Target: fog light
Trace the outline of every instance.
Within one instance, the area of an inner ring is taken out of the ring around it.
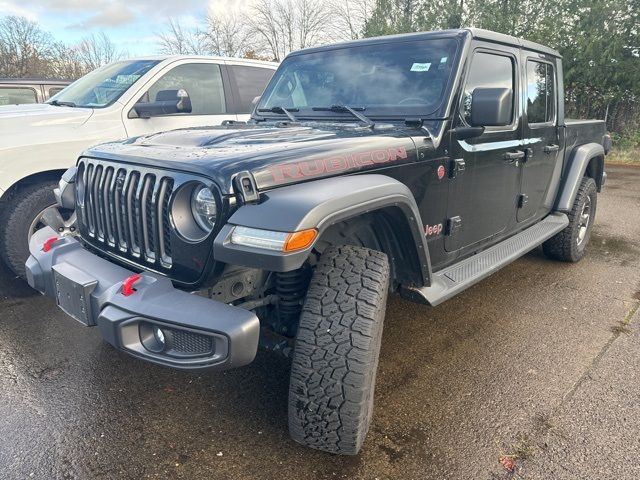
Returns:
[[[165,332],[162,328],[157,325],[145,322],[141,322],[139,325],[139,331],[140,341],[146,350],[155,353],[161,353],[167,349],[167,335],[171,332]]]
[[[164,333],[163,333],[162,329],[156,326],[157,327],[153,327],[154,329],[154,336],[159,345],[160,345],[164,348],[166,344],[165,337]]]

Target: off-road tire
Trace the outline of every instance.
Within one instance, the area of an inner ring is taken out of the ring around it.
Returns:
[[[311,279],[301,315],[292,363],[288,410],[290,434],[295,441],[309,447],[337,454],[354,455],[360,450],[370,425],[373,409],[374,389],[390,278],[388,257],[379,251],[353,246],[332,247],[326,249],[320,258]]]
[[[563,230],[545,242],[543,244],[543,250],[546,256],[552,259],[567,262],[577,262],[583,258],[590,238],[591,232],[595,218],[597,202],[597,190],[595,182],[592,178],[584,177],[581,182],[571,211],[568,215],[569,221],[569,225]],[[580,229],[580,219],[585,203],[590,201],[590,214],[585,237],[579,245],[577,241]]]
[[[57,187],[57,182],[44,182],[25,187],[17,192],[4,207],[0,220],[0,257],[9,268],[17,275],[22,278],[26,278],[25,263],[29,255],[28,240],[29,230],[34,219],[46,208],[56,203],[53,189]]]

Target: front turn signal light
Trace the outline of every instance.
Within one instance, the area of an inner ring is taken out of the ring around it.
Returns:
[[[290,233],[287,238],[284,245],[283,250],[285,252],[289,252],[306,249],[313,243],[317,236],[318,232],[316,229],[309,229],[301,231]]]
[[[295,232],[284,232],[264,230],[241,226],[235,226],[230,238],[230,243],[238,245],[288,253],[305,249],[312,245],[318,235],[318,231],[314,228]]]

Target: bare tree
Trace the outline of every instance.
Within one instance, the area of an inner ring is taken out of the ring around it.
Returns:
[[[97,35],[93,34],[90,36],[83,38],[79,44],[75,48],[78,60],[87,71],[93,70],[107,64],[125,57],[127,53],[118,49],[104,32]]]
[[[38,24],[23,17],[7,16],[0,19],[0,76],[14,77],[29,76],[49,76],[48,65],[52,52],[51,46],[53,39],[50,34],[42,30]]]
[[[170,18],[166,25],[166,31],[162,32],[156,34],[161,53],[171,55],[205,55],[210,53],[205,36],[201,31],[197,29],[193,30],[185,29],[179,21]]]
[[[375,7],[375,0],[330,0],[330,8],[332,12],[332,25],[334,29],[334,38],[339,39],[350,40],[359,38],[363,36],[365,23],[371,16]]]
[[[207,30],[201,34],[203,36],[202,40],[206,45],[208,51],[215,55],[223,56],[236,57],[246,56],[255,49],[256,45],[251,39],[252,35],[247,23],[245,16],[236,10],[232,9],[215,12],[210,12],[207,18]]]
[[[291,51],[319,44],[329,39],[333,17],[330,5],[322,0],[259,0],[249,8],[248,21],[250,30],[261,45],[262,49],[275,60],[280,60]]]

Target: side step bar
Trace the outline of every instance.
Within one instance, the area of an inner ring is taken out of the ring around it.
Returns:
[[[417,303],[425,303],[435,306],[452,297],[463,290],[473,285],[533,249],[565,228],[569,223],[567,216],[561,213],[553,213],[538,223],[507,239],[487,249],[433,274],[431,287],[418,288],[403,288],[401,292],[402,296]]]

